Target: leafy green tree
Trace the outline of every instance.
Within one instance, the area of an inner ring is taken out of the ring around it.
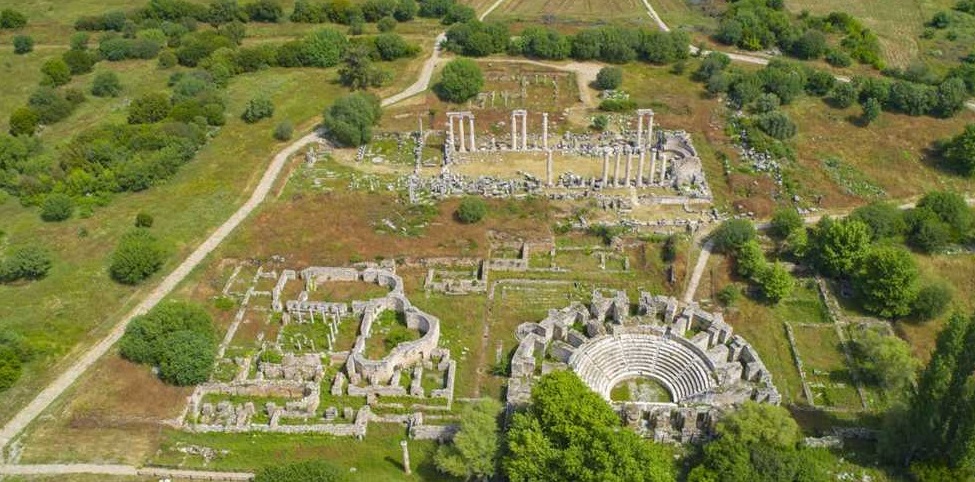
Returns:
[[[853,105],[856,101],[859,93],[855,85],[849,82],[839,82],[834,87],[827,99],[834,107],[845,109]]]
[[[338,65],[345,55],[349,45],[347,37],[335,28],[328,27],[317,30],[303,39],[299,55],[302,66],[326,68]]]
[[[964,197],[956,192],[944,191],[933,191],[924,195],[917,204],[917,209],[927,209],[937,215],[939,219],[945,223],[952,229],[954,241],[958,241],[971,230],[973,222],[973,214]]]
[[[248,20],[248,15],[236,0],[214,0],[209,4],[206,21],[215,27],[232,22],[244,22]]]
[[[145,94],[133,100],[129,106],[128,111],[128,124],[147,124],[159,122],[167,117],[172,109],[170,98],[167,94],[160,92],[154,92]]]
[[[344,482],[349,478],[340,470],[324,460],[314,460],[283,465],[266,467],[258,472],[254,478],[254,482],[306,482],[310,481],[321,482]]]
[[[390,33],[385,33],[377,36],[372,40],[380,59],[384,61],[390,61],[406,57],[412,57],[419,53],[419,47],[410,44],[399,35]]]
[[[763,251],[757,240],[753,239],[746,242],[737,249],[735,253],[735,266],[737,274],[745,278],[750,278],[760,275],[766,268],[768,264]]]
[[[970,177],[975,176],[975,124],[968,124],[964,131],[944,143],[942,154],[945,162],[951,169]]]
[[[870,97],[865,100],[862,104],[863,113],[861,117],[864,123],[868,125],[878,118],[882,111],[882,105],[876,98]]]
[[[183,330],[174,332],[162,337],[157,353],[157,361],[159,368],[159,378],[167,383],[178,386],[187,386],[196,385],[207,381],[212,370],[216,357],[217,347],[214,340],[199,337],[195,332]]]
[[[502,410],[501,404],[493,399],[482,399],[475,403],[466,405],[460,415],[460,429],[451,442],[439,446],[433,458],[438,470],[449,475],[466,479],[475,479],[487,480],[494,476],[497,467],[500,444],[498,418]]]
[[[112,278],[119,283],[131,285],[137,284],[150,276],[161,268],[163,263],[164,252],[156,238],[145,229],[137,228],[124,234],[121,238],[112,256],[109,271]]]
[[[9,133],[14,136],[18,136],[22,135],[29,136],[33,136],[38,128],[40,119],[38,114],[31,108],[24,106],[18,108],[11,113],[9,120]]]
[[[274,106],[271,100],[264,96],[259,96],[249,100],[241,117],[244,122],[252,124],[257,122],[262,119],[272,117],[274,112]]]
[[[70,50],[62,54],[62,59],[68,67],[71,75],[79,75],[89,73],[97,61],[98,60],[96,55],[85,50]]]
[[[183,302],[166,302],[158,305],[145,314],[134,318],[127,327],[119,345],[121,357],[136,363],[147,364],[158,364],[159,352],[164,337],[174,332],[190,332],[199,338],[212,341],[216,340],[212,319],[205,309],[196,304]]]
[[[92,95],[99,97],[116,97],[120,95],[122,88],[118,75],[112,71],[101,71],[96,74],[92,82],[91,91]]]
[[[918,268],[911,254],[906,249],[895,246],[873,246],[862,260],[860,270],[854,277],[855,283],[862,296],[864,309],[885,318],[892,318],[905,316],[910,313],[912,304],[917,295]]]
[[[943,283],[937,283],[924,286],[919,291],[917,296],[913,302],[911,309],[911,314],[914,319],[921,321],[927,321],[938,317],[945,313],[949,307],[953,297],[951,288],[947,285]]]
[[[395,18],[391,16],[386,16],[377,21],[377,28],[379,31],[384,33],[391,32],[396,29],[397,23]]]
[[[634,432],[621,429],[619,417],[601,397],[584,385],[576,375],[569,371],[555,371],[541,377],[532,389],[531,404],[525,412],[514,414],[505,441],[507,452],[502,461],[502,471],[511,482],[529,482],[555,480],[571,480],[583,482],[622,480],[637,482],[659,482],[675,480],[673,463],[666,448],[643,439]]]
[[[63,60],[59,58],[47,60],[41,67],[41,71],[44,76],[42,82],[48,85],[59,86],[63,85],[69,82],[71,78],[71,71],[67,63]]]
[[[782,263],[773,263],[754,275],[755,280],[759,286],[765,299],[772,303],[777,303],[791,294],[795,286],[795,280]]]
[[[52,265],[52,261],[49,252],[45,249],[36,245],[28,245],[15,249],[0,265],[0,282],[10,282],[24,279],[29,280],[38,280],[44,278],[48,273]]]
[[[756,239],[757,234],[754,226],[752,222],[746,219],[730,219],[722,223],[711,235],[711,240],[716,251],[727,253],[734,253],[746,243],[752,240]]]
[[[69,219],[73,213],[74,209],[74,202],[72,198],[66,194],[60,193],[55,193],[47,196],[41,205],[41,219],[48,222],[59,222]]]
[[[42,86],[32,93],[28,100],[28,105],[38,116],[42,124],[49,125],[57,122],[69,116],[73,110],[74,106],[54,89],[48,86]]]
[[[866,254],[871,242],[870,228],[861,221],[854,219],[834,220],[825,216],[812,231],[810,242],[811,246],[811,254],[819,270],[830,277],[843,277],[852,276],[860,265],[863,258]]]
[[[443,25],[449,25],[466,22],[476,19],[477,13],[472,7],[454,2],[448,9],[442,20]]]
[[[887,336],[870,329],[864,329],[857,337],[853,343],[853,351],[858,370],[862,373],[867,380],[880,386],[889,394],[895,398],[899,397],[905,390],[913,385],[920,363],[911,355],[911,347],[906,342],[895,336]]]
[[[619,89],[622,84],[623,78],[623,73],[621,68],[613,66],[608,66],[600,69],[597,75],[595,82],[596,87],[601,90],[614,90]]]
[[[450,61],[444,68],[440,82],[436,86],[437,95],[442,100],[454,103],[462,103],[476,96],[483,89],[484,79],[480,67],[472,60],[461,58]]]
[[[826,50],[827,46],[826,36],[818,30],[810,29],[805,32],[793,45],[790,53],[797,58],[805,60],[816,59],[822,56]]]
[[[25,27],[27,23],[27,17],[22,12],[7,8],[0,11],[0,28],[5,29],[17,29]]]
[[[29,35],[17,35],[13,37],[14,53],[18,55],[26,54],[32,52],[34,47],[34,42],[33,38]]]
[[[859,220],[868,226],[870,230],[872,239],[877,240],[894,237],[904,234],[907,229],[907,224],[905,220],[903,211],[896,206],[890,203],[877,201],[870,204],[856,208],[850,215],[849,218]]]
[[[324,126],[329,135],[335,142],[345,146],[359,146],[368,143],[372,136],[372,127],[378,123],[382,112],[378,98],[368,93],[358,92],[338,98],[324,113]]]
[[[775,211],[770,224],[769,234],[777,239],[784,240],[794,231],[803,228],[804,221],[795,208],[782,208]]]
[[[276,0],[257,0],[252,3],[246,4],[243,8],[251,22],[262,22],[275,23],[281,21],[284,17],[284,12],[280,3]]]
[[[394,15],[395,19],[400,22],[412,21],[416,16],[420,7],[415,0],[398,0]]]

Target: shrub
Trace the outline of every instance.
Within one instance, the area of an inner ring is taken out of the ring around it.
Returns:
[[[153,216],[144,212],[140,212],[136,215],[134,225],[138,228],[150,228],[154,224],[154,220]]]
[[[178,60],[175,54],[170,50],[165,50],[160,53],[157,59],[158,66],[162,69],[168,69],[173,67],[177,64]]]
[[[795,280],[783,265],[779,263],[774,263],[766,268],[756,276],[755,280],[761,289],[763,295],[766,300],[774,304],[780,301],[791,294],[795,284]]]
[[[169,96],[161,92],[157,92],[145,94],[133,100],[129,106],[128,119],[128,124],[145,124],[158,122],[166,118],[170,112],[172,108]]]
[[[273,132],[273,137],[277,140],[282,141],[286,141],[291,139],[293,135],[293,126],[291,122],[287,120],[285,120],[279,123],[278,123]]]
[[[376,50],[380,58],[385,61],[391,61],[401,58],[414,56],[419,52],[419,48],[410,44],[399,35],[390,33],[377,35],[373,40]]]
[[[299,462],[286,465],[265,467],[255,475],[254,482],[305,482],[309,481],[324,482],[341,482],[348,479],[343,473],[328,462],[323,460],[312,460],[314,461]]]
[[[613,66],[608,66],[600,69],[597,75],[595,82],[596,87],[601,90],[616,90],[622,85],[623,73],[621,68]]]
[[[732,219],[724,222],[717,228],[711,236],[711,240],[716,251],[727,253],[734,253],[742,246],[748,242],[756,239],[756,231],[752,222],[746,219]]]
[[[103,71],[96,74],[92,82],[91,93],[97,97],[116,97],[120,94],[122,89],[118,75],[112,71]]]
[[[71,70],[65,61],[59,58],[47,60],[42,66],[41,71],[44,76],[42,82],[47,85],[60,86],[69,82],[71,78]]]
[[[600,131],[604,131],[608,127],[609,119],[606,115],[600,114],[593,117],[591,123],[591,128]]]
[[[32,37],[28,35],[17,35],[13,37],[14,54],[22,55],[33,51],[34,45],[34,41]]]
[[[600,102],[599,109],[608,112],[618,112],[631,111],[636,109],[637,105],[635,101],[628,99],[606,99]]]
[[[483,89],[484,79],[480,67],[472,60],[460,58],[450,61],[443,70],[442,78],[436,87],[436,93],[441,100],[456,103],[462,103],[476,96]]]
[[[59,222],[69,219],[73,213],[74,209],[74,202],[71,197],[66,194],[59,193],[55,193],[47,196],[41,206],[41,219],[48,222]]]
[[[97,61],[97,56],[85,50],[70,50],[62,54],[62,59],[69,68],[71,75],[79,75],[89,73]]]
[[[23,13],[7,8],[0,11],[0,28],[5,29],[16,29],[23,28],[27,23],[27,17]]]
[[[835,67],[843,68],[851,66],[854,60],[846,53],[840,50],[831,49],[826,52],[825,58],[826,62]]]
[[[455,213],[457,220],[465,224],[473,224],[482,220],[487,213],[487,205],[480,197],[465,197],[460,203]]]
[[[387,16],[380,19],[377,23],[377,29],[381,32],[389,32],[393,31],[396,27],[397,23],[396,19],[391,16]]]
[[[758,117],[757,122],[758,127],[764,132],[775,139],[784,140],[795,136],[797,132],[797,125],[785,114],[778,111],[764,113]]]
[[[44,249],[36,245],[29,245],[15,249],[0,265],[0,281],[5,282],[17,281],[22,279],[31,280],[36,280],[44,278],[49,271],[52,265],[52,261],[49,253]]]
[[[111,263],[109,269],[112,278],[119,283],[133,285],[143,281],[162,267],[164,253],[155,237],[146,230],[141,228],[137,228],[123,235],[111,257]]]
[[[952,300],[952,292],[950,287],[942,282],[921,287],[911,307],[911,314],[914,319],[920,321],[927,321],[938,317],[946,312]]]
[[[38,127],[40,119],[37,113],[31,108],[25,106],[16,109],[11,114],[9,120],[9,133],[14,136],[24,135],[29,136],[34,135]]]
[[[834,107],[845,109],[853,105],[857,99],[858,93],[857,88],[852,83],[846,82],[839,82],[834,87],[827,99]]]
[[[260,96],[250,99],[245,109],[240,118],[247,123],[255,123],[262,119],[273,116],[274,108],[272,101],[266,97]]]
[[[791,208],[783,208],[776,211],[773,216],[769,232],[773,237],[781,240],[785,239],[794,231],[803,227],[804,223],[803,219],[795,209]]]
[[[255,2],[245,5],[244,10],[251,21],[258,22],[265,22],[274,23],[280,21],[284,16],[283,8],[280,3],[275,0],[256,0]]]
[[[780,107],[781,102],[777,95],[770,93],[761,94],[754,102],[754,111],[758,113],[766,113],[774,111]]]
[[[183,330],[174,332],[162,337],[157,352],[157,361],[159,368],[159,378],[167,383],[178,386],[187,386],[199,384],[207,381],[210,375],[216,355],[217,348],[215,342],[211,339],[202,338],[192,331]]]
[[[741,297],[741,291],[736,284],[730,284],[719,290],[716,295],[717,299],[723,306],[730,307],[734,305]]]
[[[200,306],[188,303],[171,302],[158,305],[146,314],[135,318],[127,327],[119,345],[121,356],[136,363],[155,365],[159,367],[159,377],[165,382],[176,385],[191,385],[207,381],[216,355],[217,340],[212,320],[207,312]]]

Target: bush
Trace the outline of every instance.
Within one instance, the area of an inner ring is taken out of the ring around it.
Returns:
[[[253,482],[305,482],[309,481],[322,482],[341,482],[348,479],[343,472],[332,466],[329,462],[322,460],[312,460],[314,461],[299,462],[281,466],[266,467],[256,474]]]
[[[734,253],[742,246],[748,242],[756,239],[756,231],[752,222],[746,219],[732,219],[723,222],[714,232],[710,237],[716,251],[726,253]]]
[[[389,32],[393,31],[396,27],[397,23],[396,19],[391,16],[387,16],[380,19],[377,23],[377,29],[381,32]]]
[[[7,8],[0,11],[0,28],[5,29],[16,29],[23,28],[27,23],[27,17],[23,13]]]
[[[467,224],[473,224],[482,220],[487,213],[487,205],[480,197],[465,197],[460,203],[455,213],[456,219],[462,223]]]
[[[48,222],[59,222],[69,219],[73,213],[74,209],[74,202],[71,197],[65,194],[55,193],[47,196],[41,206],[41,219]]]
[[[42,66],[41,71],[43,75],[42,83],[47,85],[60,86],[69,82],[71,78],[71,70],[65,61],[59,58],[47,60]]]
[[[600,69],[595,80],[595,86],[601,90],[616,90],[622,85],[623,73],[621,68],[613,66],[608,66]]]
[[[442,77],[436,88],[436,93],[441,100],[454,103],[462,103],[476,96],[483,89],[484,79],[481,70],[474,61],[462,58],[450,61],[443,70]]]
[[[846,82],[838,82],[834,87],[827,99],[834,107],[844,109],[852,106],[857,99],[859,93],[857,89],[852,83]]]
[[[885,318],[901,317],[910,314],[912,303],[917,295],[918,268],[910,252],[903,247],[878,245],[871,248],[862,261],[862,266],[854,277],[854,283],[862,296],[864,310]]]
[[[285,120],[279,123],[278,123],[273,132],[273,137],[277,140],[282,141],[286,141],[291,139],[293,135],[293,126],[291,122],[287,120]]]
[[[184,330],[171,333],[162,338],[157,353],[160,379],[167,383],[178,386],[185,386],[196,385],[207,381],[210,375],[216,355],[217,347],[213,340],[198,337],[196,333]]]
[[[14,250],[0,265],[0,282],[10,282],[23,279],[30,280],[36,280],[44,278],[49,271],[52,265],[52,261],[48,252],[44,249],[35,245],[28,245]]]
[[[34,45],[34,41],[32,37],[28,35],[17,35],[13,37],[14,54],[22,55],[33,51]]]
[[[599,131],[603,131],[607,129],[609,123],[609,119],[606,115],[598,114],[592,118],[590,127],[595,130]]]
[[[32,109],[26,106],[18,108],[11,113],[9,120],[9,133],[14,136],[18,136],[23,135],[30,136],[34,135],[38,127],[40,119],[37,113]]]
[[[118,75],[112,71],[103,71],[96,74],[92,82],[91,93],[97,97],[116,97],[120,95],[122,89]]]
[[[150,276],[162,267],[164,253],[157,240],[146,229],[138,228],[123,235],[111,257],[111,263],[109,269],[112,278],[119,283],[131,285],[137,284]]]
[[[144,212],[140,212],[136,215],[134,225],[138,228],[150,228],[154,224],[154,220],[153,216]]]
[[[256,0],[255,2],[245,5],[244,9],[250,21],[276,23],[283,19],[284,15],[283,9],[280,3],[275,0]]]
[[[157,59],[157,63],[160,69],[168,69],[174,67],[178,62],[175,52],[174,54],[171,50],[165,50],[160,53]]]
[[[940,283],[925,286],[920,289],[911,307],[911,314],[914,319],[920,321],[926,321],[934,319],[940,316],[946,312],[952,300],[952,293],[951,288],[946,284]]]
[[[757,275],[755,279],[761,289],[764,298],[768,301],[774,304],[780,301],[791,294],[795,284],[795,280],[784,266],[779,263],[775,263],[765,268],[762,272]]]
[[[55,123],[69,116],[73,110],[74,106],[66,99],[60,95],[53,88],[44,86],[39,88],[31,94],[28,100],[28,105],[38,116],[41,123],[47,125]]]
[[[792,208],[783,208],[776,211],[773,216],[770,227],[769,234],[778,239],[783,240],[787,238],[794,230],[801,229],[804,225],[804,221],[797,211]]]
[[[70,50],[62,54],[62,59],[69,68],[71,75],[79,75],[89,73],[97,61],[97,56],[85,50]]]
[[[382,113],[379,99],[371,94],[359,92],[340,97],[324,113],[324,126],[331,139],[340,145],[347,146],[359,146],[368,143],[372,137],[372,127],[378,123]]]
[[[208,379],[216,356],[217,340],[212,320],[207,312],[201,307],[194,304],[173,302],[158,305],[148,313],[136,318],[130,323],[120,341],[120,353],[122,357],[137,363],[155,365],[159,367],[159,377],[165,382],[176,385],[191,385],[204,382]]]
[[[718,301],[725,307],[732,307],[741,297],[741,291],[736,284],[730,284],[719,290],[716,296]]]
[[[764,132],[775,139],[784,140],[795,136],[797,132],[797,126],[787,115],[779,111],[765,113],[758,116],[757,123],[758,127]]]
[[[168,116],[172,108],[169,96],[161,92],[156,92],[146,94],[133,100],[129,106],[128,119],[128,124],[146,124],[159,122]]]
[[[840,50],[831,49],[826,52],[825,58],[826,62],[835,67],[843,68],[851,66],[854,60],[846,53]]]
[[[628,99],[606,99],[600,102],[599,109],[608,112],[618,112],[631,111],[636,109],[637,105],[635,101]]]
[[[250,100],[241,116],[241,119],[250,124],[258,122],[259,120],[273,116],[274,108],[272,101],[264,96],[259,96]]]

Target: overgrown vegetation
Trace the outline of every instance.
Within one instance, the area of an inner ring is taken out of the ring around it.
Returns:
[[[120,341],[120,354],[125,358],[136,363],[157,366],[159,378],[167,383],[182,386],[200,384],[208,379],[216,357],[217,341],[216,332],[209,314],[200,306],[188,303],[171,302],[158,305],[148,313],[132,320]]]

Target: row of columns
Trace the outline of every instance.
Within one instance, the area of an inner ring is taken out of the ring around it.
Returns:
[[[476,145],[474,129],[474,114],[468,111],[463,112],[447,112],[448,122],[448,138],[451,146],[459,152],[476,152],[477,148]],[[456,141],[454,127],[455,119],[459,125],[459,145]],[[469,130],[465,136],[465,120],[468,122]],[[469,146],[465,146],[465,141],[469,139]]]
[[[657,170],[658,150],[651,150],[651,162],[649,176],[648,180],[644,174],[645,160],[646,149],[638,149],[639,156],[636,177],[636,187],[644,187],[644,179],[647,179],[647,183],[653,184]],[[616,150],[615,161],[615,166],[613,174],[613,184],[618,187],[622,187],[629,186],[632,175],[633,151],[629,149],[627,156],[625,167],[624,176],[620,176],[622,153]],[[609,186],[609,180],[610,154],[608,151],[603,154],[602,184],[604,187]],[[667,164],[667,158],[660,158],[661,162],[659,174],[660,183],[666,180]],[[551,178],[551,153],[549,156],[549,178]]]

